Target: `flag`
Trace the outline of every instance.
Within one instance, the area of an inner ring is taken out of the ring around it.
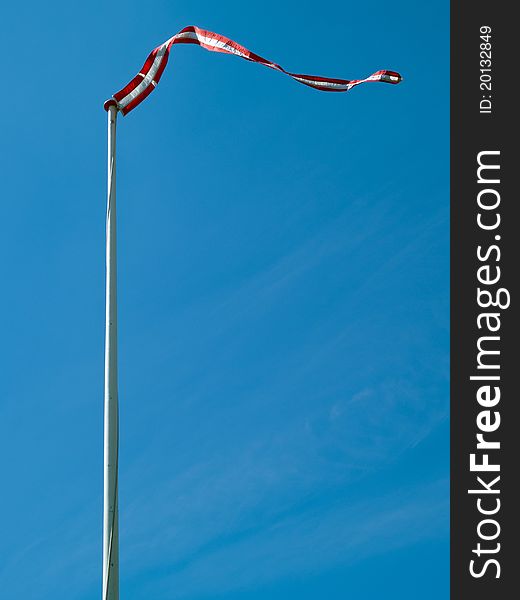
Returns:
[[[322,91],[337,92],[344,92],[349,90],[353,87],[366,82],[379,81],[393,84],[397,84],[403,79],[399,73],[387,70],[381,70],[374,73],[365,79],[349,80],[290,73],[277,64],[263,58],[257,55],[230,39],[218,34],[193,26],[188,26],[153,50],[148,57],[139,73],[123,88],[113,95],[113,99],[106,102],[104,107],[108,110],[109,105],[115,105],[124,116],[137,106],[155,89],[166,67],[172,46],[179,43],[195,44],[211,51],[235,55],[252,62],[258,63],[287,75],[303,84]]]

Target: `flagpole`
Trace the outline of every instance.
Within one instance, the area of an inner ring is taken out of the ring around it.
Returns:
[[[103,524],[103,600],[119,600],[119,552],[118,529],[118,389],[117,362],[117,277],[116,254],[116,123],[118,109],[113,100],[104,104],[108,114],[108,161],[106,235],[106,301],[105,346],[104,409],[104,499]]]

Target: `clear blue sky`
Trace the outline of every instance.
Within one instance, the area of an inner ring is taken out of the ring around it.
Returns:
[[[101,595],[102,433],[106,116],[101,103],[134,75],[151,49],[189,23],[221,32],[292,71],[348,78],[364,77],[381,67],[401,71],[406,80],[399,86],[370,84],[344,94],[320,94],[266,68],[190,46],[176,46],[159,88],[129,116],[118,121],[118,157],[121,451],[120,494],[122,600],[407,600],[448,598],[448,3],[386,2],[186,2],[31,2],[3,6],[0,41],[7,85],[0,99],[3,120],[0,153],[2,172],[1,267],[1,343],[0,448],[2,471],[0,558],[0,596],[36,600],[88,600]]]

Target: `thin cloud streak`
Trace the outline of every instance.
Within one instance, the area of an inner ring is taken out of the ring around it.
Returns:
[[[358,561],[430,539],[438,539],[447,533],[447,480],[440,480],[435,483],[388,494],[360,503],[343,502],[325,511],[308,511],[276,521],[269,527],[234,540],[230,535],[217,547],[195,553],[178,564],[162,565],[162,580],[142,590],[159,598],[183,599],[247,588],[305,572],[310,576],[339,565],[349,566]]]

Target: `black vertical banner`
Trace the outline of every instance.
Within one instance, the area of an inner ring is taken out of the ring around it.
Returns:
[[[515,180],[520,173],[518,105],[517,41],[520,37],[513,14],[514,3],[473,0],[453,0],[451,10],[451,414],[451,599],[499,600],[517,597],[520,578],[520,518],[520,471],[516,462],[520,457],[520,399],[517,382],[520,377],[520,334],[518,324],[520,238],[519,195]]]

